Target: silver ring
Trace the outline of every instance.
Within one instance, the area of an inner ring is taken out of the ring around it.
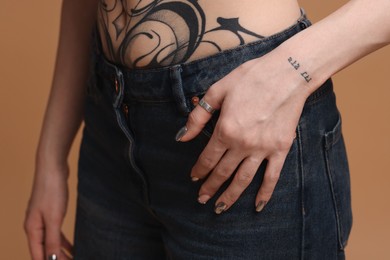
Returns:
[[[215,109],[210,105],[202,98],[199,102],[198,105],[202,107],[204,109],[211,114],[213,114],[215,111]]]
[[[53,254],[49,256],[49,260],[58,260],[57,255],[55,254]]]

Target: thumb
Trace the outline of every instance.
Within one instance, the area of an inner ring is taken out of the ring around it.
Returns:
[[[212,112],[209,110],[217,110],[221,108],[222,101],[223,99],[223,95],[219,95],[217,88],[213,85],[207,92],[199,103],[188,116],[188,120],[185,126],[181,129],[179,131],[176,136],[176,141],[186,142],[192,139],[198,135],[202,130],[206,124],[212,117]]]

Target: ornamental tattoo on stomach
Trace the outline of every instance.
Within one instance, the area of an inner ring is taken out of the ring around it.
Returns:
[[[100,0],[98,11],[99,27],[107,58],[131,68],[160,67],[183,63],[191,59],[193,55],[203,49],[208,49],[209,53],[215,53],[227,48],[223,45],[227,39],[236,42],[236,46],[245,44],[249,41],[259,40],[265,37],[240,26],[239,17],[218,17],[213,22],[218,25],[206,30],[206,16],[204,11],[197,0],[138,0],[134,1],[118,0]]]

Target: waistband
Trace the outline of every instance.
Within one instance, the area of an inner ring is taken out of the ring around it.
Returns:
[[[205,93],[210,86],[241,64],[249,60],[260,57],[274,49],[289,38],[310,26],[311,22],[306,16],[305,11],[301,8],[301,17],[292,25],[286,29],[280,32],[265,38],[247,44],[224,50],[215,54],[189,62],[175,65],[155,68],[130,69],[122,65],[113,63],[107,60],[102,51],[98,32],[96,30],[94,38],[95,42],[94,59],[94,73],[110,80],[114,80],[112,85],[118,93],[118,81],[123,92],[124,100],[153,101],[169,101],[177,99],[174,92],[181,92],[180,96],[185,97],[190,97],[201,93]],[[329,79],[326,84],[320,88],[309,97],[308,102],[318,96],[332,85]],[[172,87],[181,89],[172,90]]]

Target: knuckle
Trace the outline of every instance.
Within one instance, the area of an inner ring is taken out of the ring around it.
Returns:
[[[60,241],[46,240],[45,243],[47,252],[51,252],[50,253],[58,251],[58,250],[60,247]]]
[[[62,223],[63,220],[62,217],[58,216],[53,217],[50,221],[52,223],[49,223],[55,227],[60,227]]]
[[[236,180],[238,185],[242,187],[247,187],[252,180],[253,179],[253,175],[250,172],[244,171],[237,173],[237,177]]]
[[[205,184],[201,186],[200,191],[199,189],[199,194],[207,194],[211,195],[215,193],[215,188],[212,187],[215,187],[208,182],[205,182]]]
[[[197,113],[191,112],[188,116],[188,123],[194,125],[199,125],[197,126],[202,127],[206,124],[202,122],[202,121]]]
[[[232,192],[228,191],[226,191],[223,196],[223,199],[222,199],[226,204],[231,206],[233,204],[237,201],[239,196],[236,194]]]
[[[264,181],[269,183],[276,184],[279,179],[280,173],[271,173],[273,174],[268,174],[264,175]]]
[[[249,163],[253,165],[260,165],[263,160],[262,157],[258,156],[250,156],[245,160],[248,160]]]
[[[222,123],[221,121],[220,127],[218,129],[218,137],[217,135],[218,140],[222,143],[232,140],[237,136],[233,126],[228,122],[227,123],[225,119]]]
[[[214,167],[214,161],[210,157],[203,155],[201,155],[199,159],[199,163],[202,167],[207,169],[210,170]]]
[[[293,142],[293,139],[284,137],[282,137],[278,139],[276,143],[276,148],[281,151],[284,151],[289,150]]]
[[[267,201],[272,197],[273,189],[264,189],[262,193],[262,195],[263,199]]]
[[[254,141],[252,140],[254,139],[248,138],[242,138],[240,141],[241,148],[242,146],[245,149],[252,149],[255,145]]]
[[[231,172],[227,169],[223,167],[218,167],[220,168],[216,168],[214,172],[214,175],[217,175],[215,176],[222,180],[226,180],[227,179],[231,176]]]
[[[268,201],[270,200],[272,196],[272,192],[273,192],[272,190],[262,189],[260,191],[259,189],[258,198],[259,198],[264,201]]]

